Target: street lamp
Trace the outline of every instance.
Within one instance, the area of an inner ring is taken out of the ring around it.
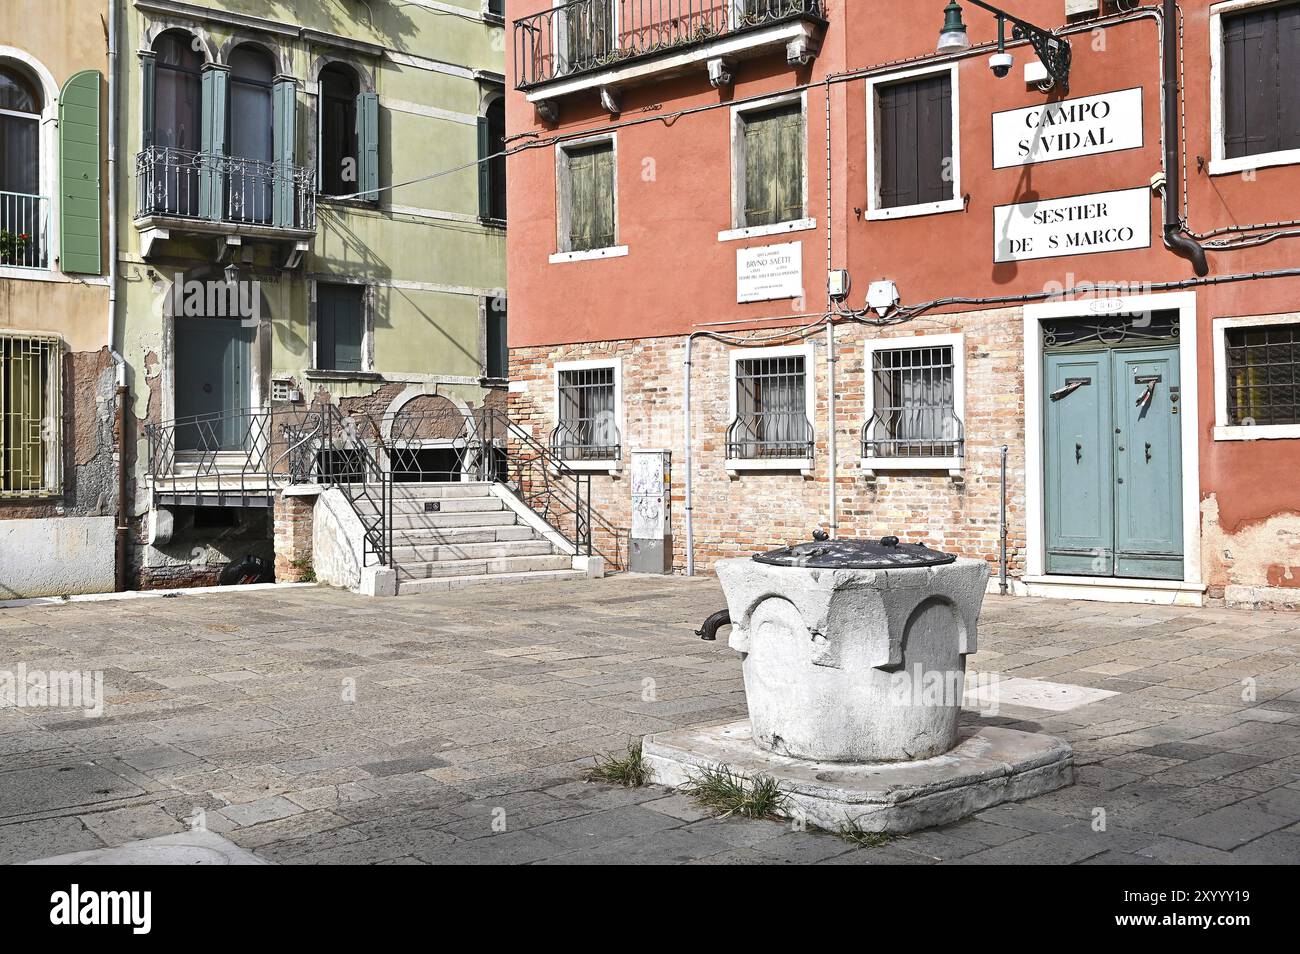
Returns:
[[[1068,94],[1072,51],[1068,41],[1050,32],[1018,18],[981,0],[967,0],[997,16],[998,32],[998,50],[990,59],[990,66],[996,76],[1002,78],[1009,74],[1013,61],[1011,55],[1006,52],[1006,24],[1011,23],[1013,40],[1028,40],[1046,69],[1051,80],[1039,88],[1046,91],[1059,84],[1063,92]],[[950,0],[944,10],[945,18],[936,49],[941,54],[969,49],[971,45],[963,19],[961,5],[955,0]]]

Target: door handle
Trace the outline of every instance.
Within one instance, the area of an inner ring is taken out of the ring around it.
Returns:
[[[1082,451],[1082,447],[1080,443],[1076,443],[1075,446],[1076,459],[1076,463],[1081,462]]]
[[[1152,458],[1151,450],[1151,446],[1150,442],[1145,442],[1145,458],[1147,462],[1150,462]]]

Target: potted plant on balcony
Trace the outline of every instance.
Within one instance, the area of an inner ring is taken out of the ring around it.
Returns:
[[[0,265],[18,265],[27,263],[31,239],[30,233],[24,232],[13,232],[6,230],[0,230]]]

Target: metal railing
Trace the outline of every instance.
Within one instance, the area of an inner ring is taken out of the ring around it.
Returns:
[[[559,78],[607,67],[632,59],[716,39],[750,29],[796,18],[823,18],[825,0],[574,0],[514,21],[514,53],[518,90]]]
[[[953,346],[944,345],[935,347],[914,347],[873,351],[870,384],[874,389],[873,416],[862,428],[862,454],[865,459],[960,458],[964,452],[964,425],[956,413]]]
[[[316,228],[315,181],[309,168],[235,156],[221,156],[163,146],[150,146],[136,155],[137,217],[170,216],[303,230]]]
[[[805,412],[759,412],[741,415],[729,426],[726,437],[726,456],[728,460],[808,460],[814,456],[815,432]]]
[[[504,409],[482,408],[466,412],[454,407],[396,414],[346,413],[335,405],[314,405],[305,409],[240,410],[180,419],[144,427],[149,446],[148,471],[154,494],[181,504],[213,499],[240,502],[270,501],[285,485],[314,482],[341,490],[364,526],[366,563],[393,564],[393,521],[395,489],[407,482],[493,482],[503,484],[565,540],[574,557],[595,554],[594,529],[600,527],[613,546],[620,547],[622,533],[592,512],[590,474],[571,473],[546,445],[509,419]],[[618,553],[608,556],[612,565],[622,565]]]
[[[147,472],[154,495],[188,500],[238,498],[244,500],[273,497],[280,485],[311,481],[316,465],[316,450],[325,424],[320,408],[279,407],[271,409],[243,409],[184,417],[161,423],[149,423],[143,428],[148,444]]]
[[[45,268],[48,264],[48,246],[50,203],[47,196],[0,191],[0,266],[27,268]]]

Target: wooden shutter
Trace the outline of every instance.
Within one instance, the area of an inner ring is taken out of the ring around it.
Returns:
[[[208,65],[203,68],[201,84],[201,141],[202,161],[199,180],[199,212],[202,217],[219,221],[224,216],[224,177],[221,172],[220,161],[228,152],[227,126],[229,74],[225,68]]]
[[[486,159],[491,153],[489,123],[485,115],[477,118],[478,191],[480,219],[485,220],[492,218],[491,200],[492,184],[491,163]]]
[[[505,379],[508,375],[507,303],[499,298],[487,299],[486,308],[487,323],[486,332],[486,376],[490,378]]]
[[[319,284],[317,288],[317,327],[316,340],[317,362],[321,370],[362,371],[362,349],[364,333],[364,309],[365,287],[357,285]]]
[[[745,204],[743,225],[747,227],[769,225],[802,218],[804,214],[803,185],[805,141],[802,105],[795,104],[744,117],[745,181]]]
[[[272,106],[273,154],[275,158],[275,171],[273,193],[273,224],[283,228],[291,228],[296,226],[295,150],[296,130],[296,82],[290,78],[276,80],[272,92]]]
[[[1223,17],[1223,76],[1224,154],[1227,159],[1300,148],[1300,41],[1300,4],[1292,4]]]
[[[377,93],[363,92],[357,96],[357,110],[358,174],[359,192],[363,193],[362,198],[368,201],[378,202],[379,172],[379,106]]]
[[[101,274],[101,187],[100,98],[101,74],[93,69],[74,74],[63,87],[59,109],[60,166],[60,266],[66,272]]]
[[[155,144],[156,94],[156,58],[152,51],[140,54],[142,92],[141,97],[142,123],[142,146],[145,150]]]
[[[615,182],[614,158],[612,142],[573,150],[567,154],[569,186],[569,251],[578,251],[611,247],[615,242],[615,224],[614,220]]]
[[[951,81],[948,72],[939,76],[888,85],[877,89],[879,123],[878,140],[879,166],[879,208],[893,208],[948,200],[954,198],[954,182],[944,176],[952,156]]]

